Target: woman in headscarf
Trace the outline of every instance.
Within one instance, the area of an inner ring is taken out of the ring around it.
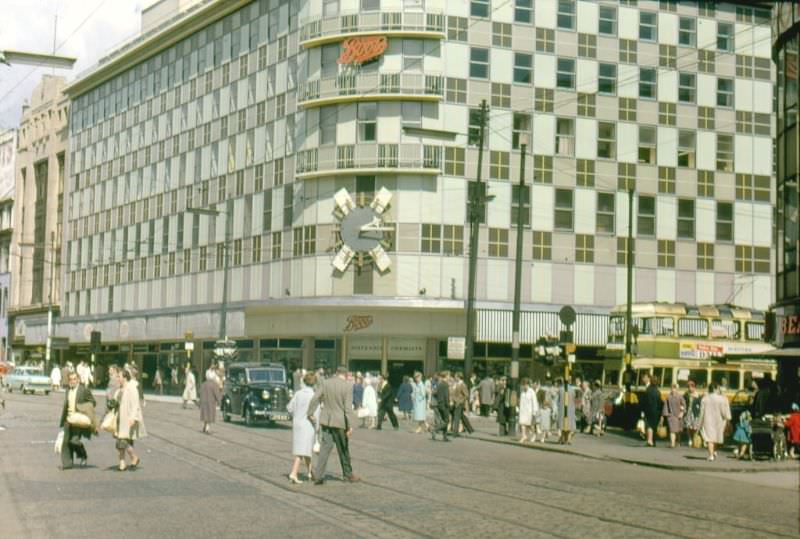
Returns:
[[[302,388],[294,394],[287,407],[287,411],[292,415],[293,438],[292,451],[294,458],[292,468],[288,476],[291,483],[298,484],[303,483],[298,477],[301,462],[306,465],[309,480],[313,480],[311,469],[311,460],[319,416],[319,407],[310,414],[308,408],[314,394],[314,386],[316,382],[316,375],[312,371],[302,378]],[[309,415],[314,415],[315,423],[309,422]]]
[[[122,380],[122,388],[117,392],[118,412],[116,438],[116,447],[119,453],[119,471],[124,471],[129,468],[136,469],[141,462],[139,457],[134,450],[134,441],[145,436],[141,403],[139,396],[138,382],[133,377],[129,370],[123,370],[121,374]],[[130,459],[130,466],[126,465],[126,453]]]
[[[667,420],[670,436],[670,446],[673,448],[680,444],[680,435],[683,429],[683,417],[685,412],[683,396],[680,393],[678,383],[672,384],[670,393],[664,403],[662,413]]]
[[[200,402],[201,420],[203,424],[202,432],[206,434],[211,434],[211,424],[215,423],[216,417],[216,411],[221,401],[222,393],[216,376],[209,377],[207,374],[207,378],[200,388]]]
[[[368,428],[374,428],[376,424],[378,413],[378,409],[377,394],[374,386],[373,385],[371,376],[367,375],[364,386],[363,402],[363,406],[367,409],[368,413],[366,423]]]
[[[409,376],[404,376],[403,381],[398,390],[397,396],[398,404],[398,408],[403,414],[405,420],[411,419],[411,413],[414,407],[413,398],[413,388]]]

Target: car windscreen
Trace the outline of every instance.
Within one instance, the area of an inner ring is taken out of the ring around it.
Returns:
[[[262,369],[249,369],[248,374],[249,381],[252,383],[285,383],[285,375],[283,370],[277,369],[269,369],[266,368]]]

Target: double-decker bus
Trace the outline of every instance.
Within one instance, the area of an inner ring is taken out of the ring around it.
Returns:
[[[763,341],[765,312],[731,305],[712,305],[692,306],[680,303],[651,302],[632,304],[632,324],[635,337],[631,366],[635,374],[633,386],[641,390],[643,373],[649,373],[657,378],[663,391],[668,391],[674,382],[684,389],[692,379],[701,391],[711,383],[722,386],[729,398],[736,400],[737,391],[747,393],[753,381],[763,377],[768,373],[775,379],[777,369],[775,361],[757,357],[773,347]],[[620,385],[620,374],[624,369],[624,348],[626,305],[614,307],[610,314],[608,342],[605,353],[603,382],[608,385]]]

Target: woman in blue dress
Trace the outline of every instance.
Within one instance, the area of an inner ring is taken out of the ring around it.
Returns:
[[[410,377],[404,375],[403,381],[398,390],[397,397],[399,410],[403,413],[404,419],[409,420],[414,407],[413,396],[413,388]]]
[[[428,396],[426,387],[422,380],[422,375],[419,371],[414,374],[413,393],[413,419],[418,425],[415,433],[428,432],[428,426],[426,422],[427,416]]]

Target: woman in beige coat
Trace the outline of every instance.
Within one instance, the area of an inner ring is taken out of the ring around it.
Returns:
[[[725,396],[721,394],[715,384],[710,384],[708,388],[708,394],[701,402],[701,408],[699,421],[701,434],[707,445],[709,455],[707,460],[714,461],[716,457],[715,446],[723,443],[726,423],[731,420],[731,415],[729,402]]]
[[[145,436],[142,411],[138,388],[138,382],[132,378],[130,371],[122,370],[122,388],[117,392],[118,412],[116,438],[116,447],[119,453],[119,471],[124,471],[130,467],[133,471],[141,463],[133,448],[135,440]],[[130,459],[130,466],[126,465],[126,453]]]

